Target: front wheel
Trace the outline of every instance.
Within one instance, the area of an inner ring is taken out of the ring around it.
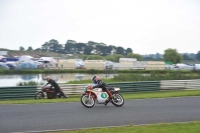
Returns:
[[[44,93],[42,92],[37,92],[35,96],[35,99],[44,99]]]
[[[95,103],[94,99],[90,96],[89,98],[89,96],[85,94],[85,96],[84,94],[81,98],[81,101],[82,105],[88,108],[92,108],[95,104]]]
[[[119,107],[123,106],[124,102],[124,99],[122,95],[120,94],[113,94],[113,99],[112,97],[111,103],[116,106]]]

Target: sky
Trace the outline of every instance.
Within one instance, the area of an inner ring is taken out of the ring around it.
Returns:
[[[52,39],[56,39],[61,44],[65,44],[67,40],[74,40],[77,42],[87,43],[89,41],[104,43],[108,45],[121,46],[125,48],[132,48],[134,53],[143,54],[152,54],[159,53],[163,54],[165,49],[170,48],[174,48],[180,53],[197,53],[200,49],[200,0],[0,0],[0,48],[6,48],[16,50],[18,50],[21,45],[26,49],[31,45],[34,49],[41,47],[41,45]]]

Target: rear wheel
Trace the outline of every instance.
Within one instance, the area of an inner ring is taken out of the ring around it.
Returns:
[[[123,106],[124,102],[124,99],[122,95],[120,94],[113,94],[113,99],[112,97],[111,103],[116,106],[119,107]]]
[[[35,99],[44,99],[44,93],[42,92],[37,92],[35,96]]]
[[[92,108],[95,104],[95,102],[93,98],[88,96],[88,94],[87,96],[86,94],[81,97],[81,102],[83,105],[84,106],[88,108]]]

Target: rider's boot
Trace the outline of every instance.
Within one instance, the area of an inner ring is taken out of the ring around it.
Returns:
[[[68,98],[68,96],[63,93],[65,92],[61,91],[60,93],[62,97],[63,95],[64,98]]]
[[[110,97],[105,101],[105,105],[107,105],[112,99],[112,97]]]
[[[111,101],[113,97],[112,93],[108,90],[106,92],[108,93],[109,97],[105,102],[105,106],[106,105]]]
[[[64,98],[68,98],[68,96],[66,95],[64,95]]]

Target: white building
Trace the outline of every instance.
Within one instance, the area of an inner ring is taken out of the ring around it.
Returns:
[[[102,60],[86,60],[85,59],[84,66],[86,69],[91,69],[104,70],[105,69],[104,65],[104,61]]]
[[[129,69],[133,69],[133,65],[135,61],[136,63],[137,59],[135,58],[120,58],[119,61],[118,69],[121,70]]]
[[[165,70],[165,62],[161,61],[147,61],[145,68],[145,70]]]

